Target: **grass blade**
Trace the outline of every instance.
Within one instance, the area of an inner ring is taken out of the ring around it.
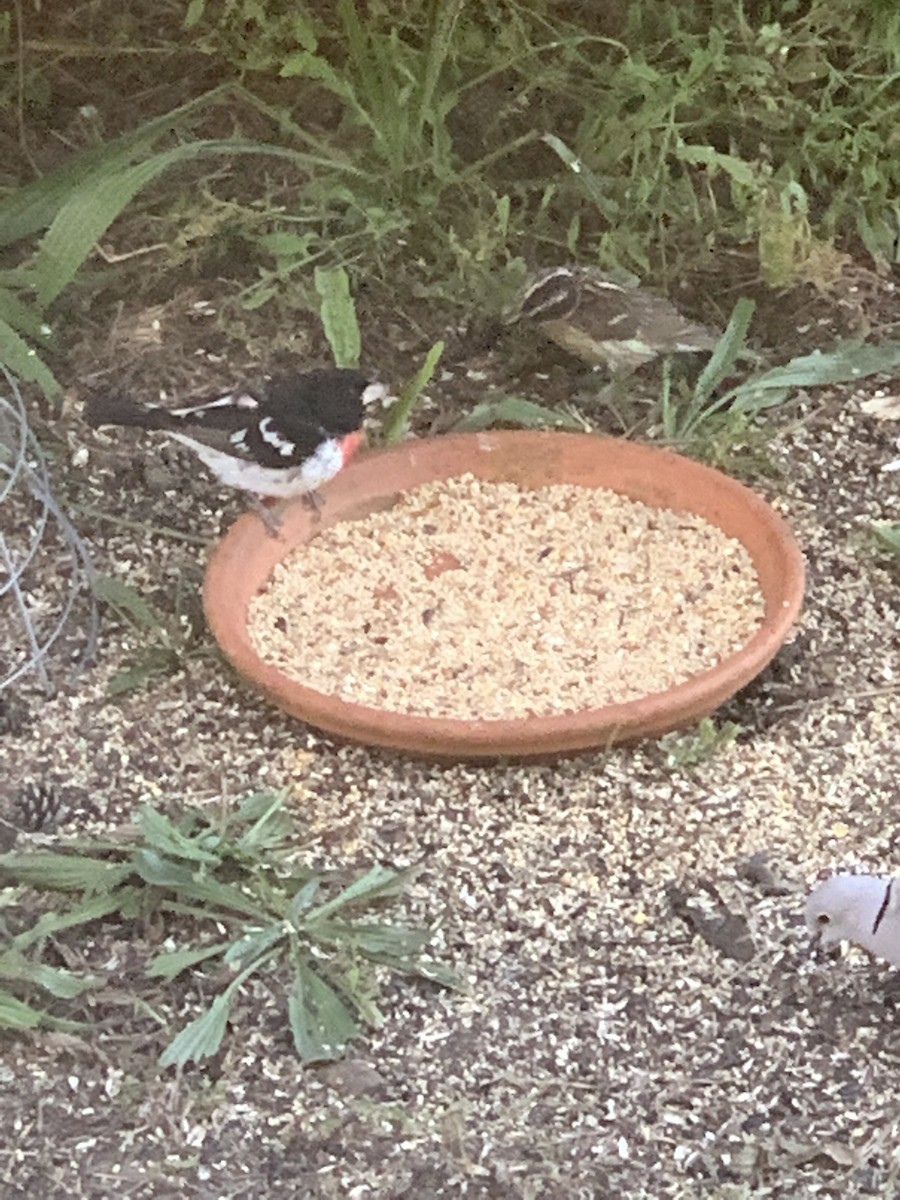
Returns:
[[[97,174],[112,175],[148,151],[159,138],[168,134],[186,118],[212,104],[231,89],[226,86],[214,89],[102,145],[85,150],[53,172],[11,192],[0,201],[0,246],[5,246],[40,232],[51,224],[62,206],[81,185]]]
[[[20,1030],[37,1028],[47,1016],[44,1010],[34,1008],[4,991],[0,990],[0,1028]]]
[[[445,347],[444,341],[438,341],[431,347],[422,366],[415,376],[401,391],[398,399],[391,409],[384,426],[382,439],[386,446],[400,440],[408,433],[410,415],[422,391],[427,387],[433,376]]]
[[[731,371],[740,352],[744,346],[746,336],[755,311],[755,302],[748,298],[741,298],[736,303],[726,328],[716,345],[704,369],[697,380],[694,390],[693,406],[703,407]]]
[[[582,183],[586,192],[601,214],[610,221],[614,221],[620,211],[620,204],[607,194],[599,177],[557,136],[548,133],[543,135],[540,140],[550,147],[558,156],[577,176]]]
[[[729,393],[733,406],[740,411],[755,412],[778,403],[791,390],[834,384],[853,382],[873,374],[895,372],[900,365],[900,340],[876,344],[842,343],[829,352],[815,351],[807,355],[798,356],[782,366],[773,368],[747,381]]]
[[[33,347],[31,347],[8,322],[0,318],[0,365],[4,365],[10,372],[24,381],[37,383],[48,398],[56,396],[61,390],[59,383]]]

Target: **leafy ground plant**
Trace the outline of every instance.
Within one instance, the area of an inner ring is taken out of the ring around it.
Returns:
[[[384,923],[378,917],[382,903],[401,894],[412,873],[375,865],[345,885],[298,862],[294,826],[283,792],[260,792],[219,813],[191,807],[176,821],[148,804],[140,813],[139,826],[127,840],[76,839],[55,849],[0,854],[0,879],[8,908],[26,888],[53,895],[55,904],[31,925],[9,938],[9,947],[0,958],[0,1027],[23,1028],[60,1023],[60,1015],[34,996],[39,989],[56,1000],[71,1000],[103,980],[53,967],[44,962],[48,941],[65,931],[115,917],[128,922],[149,912],[172,925],[170,944],[146,963],[145,976],[170,981],[187,972],[222,967],[232,976],[203,1013],[178,1032],[159,1058],[163,1067],[203,1060],[219,1051],[240,990],[253,975],[284,994],[288,1022],[297,1054],[307,1063],[339,1058],[364,1023],[376,1027],[384,1020],[377,1004],[377,968],[381,966],[449,986],[458,985],[454,973],[425,954],[431,930]]]
[[[872,522],[870,527],[876,547],[881,553],[887,556],[892,560],[891,564],[895,570],[900,570],[900,524],[884,521]]]
[[[165,613],[132,586],[113,576],[96,576],[92,583],[95,595],[118,615],[133,634],[137,647],[108,683],[107,694],[112,697],[127,693],[163,676],[182,671],[192,658],[212,651],[205,642],[203,617],[196,599],[196,582],[179,575],[172,599],[172,613]]]
[[[766,410],[781,405],[792,395],[810,388],[856,382],[868,376],[882,373],[893,374],[900,365],[900,341],[885,341],[876,345],[853,342],[839,343],[827,351],[819,350],[793,358],[783,365],[754,373],[741,382],[727,386],[737,363],[746,350],[746,337],[754,312],[753,302],[742,298],[736,305],[727,326],[704,369],[692,387],[674,388],[669,361],[665,363],[659,409],[659,429],[666,442],[701,453],[704,444],[729,427],[737,438],[746,433],[748,426]]]
[[[676,731],[664,736],[660,741],[670,767],[685,770],[691,770],[711,759],[734,743],[743,728],[739,724],[729,721],[719,723],[708,717],[701,720],[695,729],[681,732]]]

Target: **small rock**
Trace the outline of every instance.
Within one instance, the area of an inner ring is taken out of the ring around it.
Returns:
[[[318,1069],[319,1078],[328,1085],[347,1096],[359,1096],[372,1095],[380,1091],[384,1085],[384,1079],[372,1065],[363,1060],[350,1059],[328,1064]]]

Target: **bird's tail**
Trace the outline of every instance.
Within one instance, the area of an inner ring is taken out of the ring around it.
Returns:
[[[171,428],[173,421],[171,416],[164,408],[143,404],[125,396],[97,393],[88,397],[83,410],[83,417],[87,424],[94,428],[107,425],[126,426],[149,430],[163,430]]]

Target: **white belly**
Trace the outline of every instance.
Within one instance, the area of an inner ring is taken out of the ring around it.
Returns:
[[[275,469],[261,466],[252,462],[233,457],[177,432],[166,431],[169,436],[190,448],[224,485],[263,496],[285,499],[313,492],[336,475],[343,465],[343,452],[340,442],[333,437],[322,443],[313,455],[296,467]]]

